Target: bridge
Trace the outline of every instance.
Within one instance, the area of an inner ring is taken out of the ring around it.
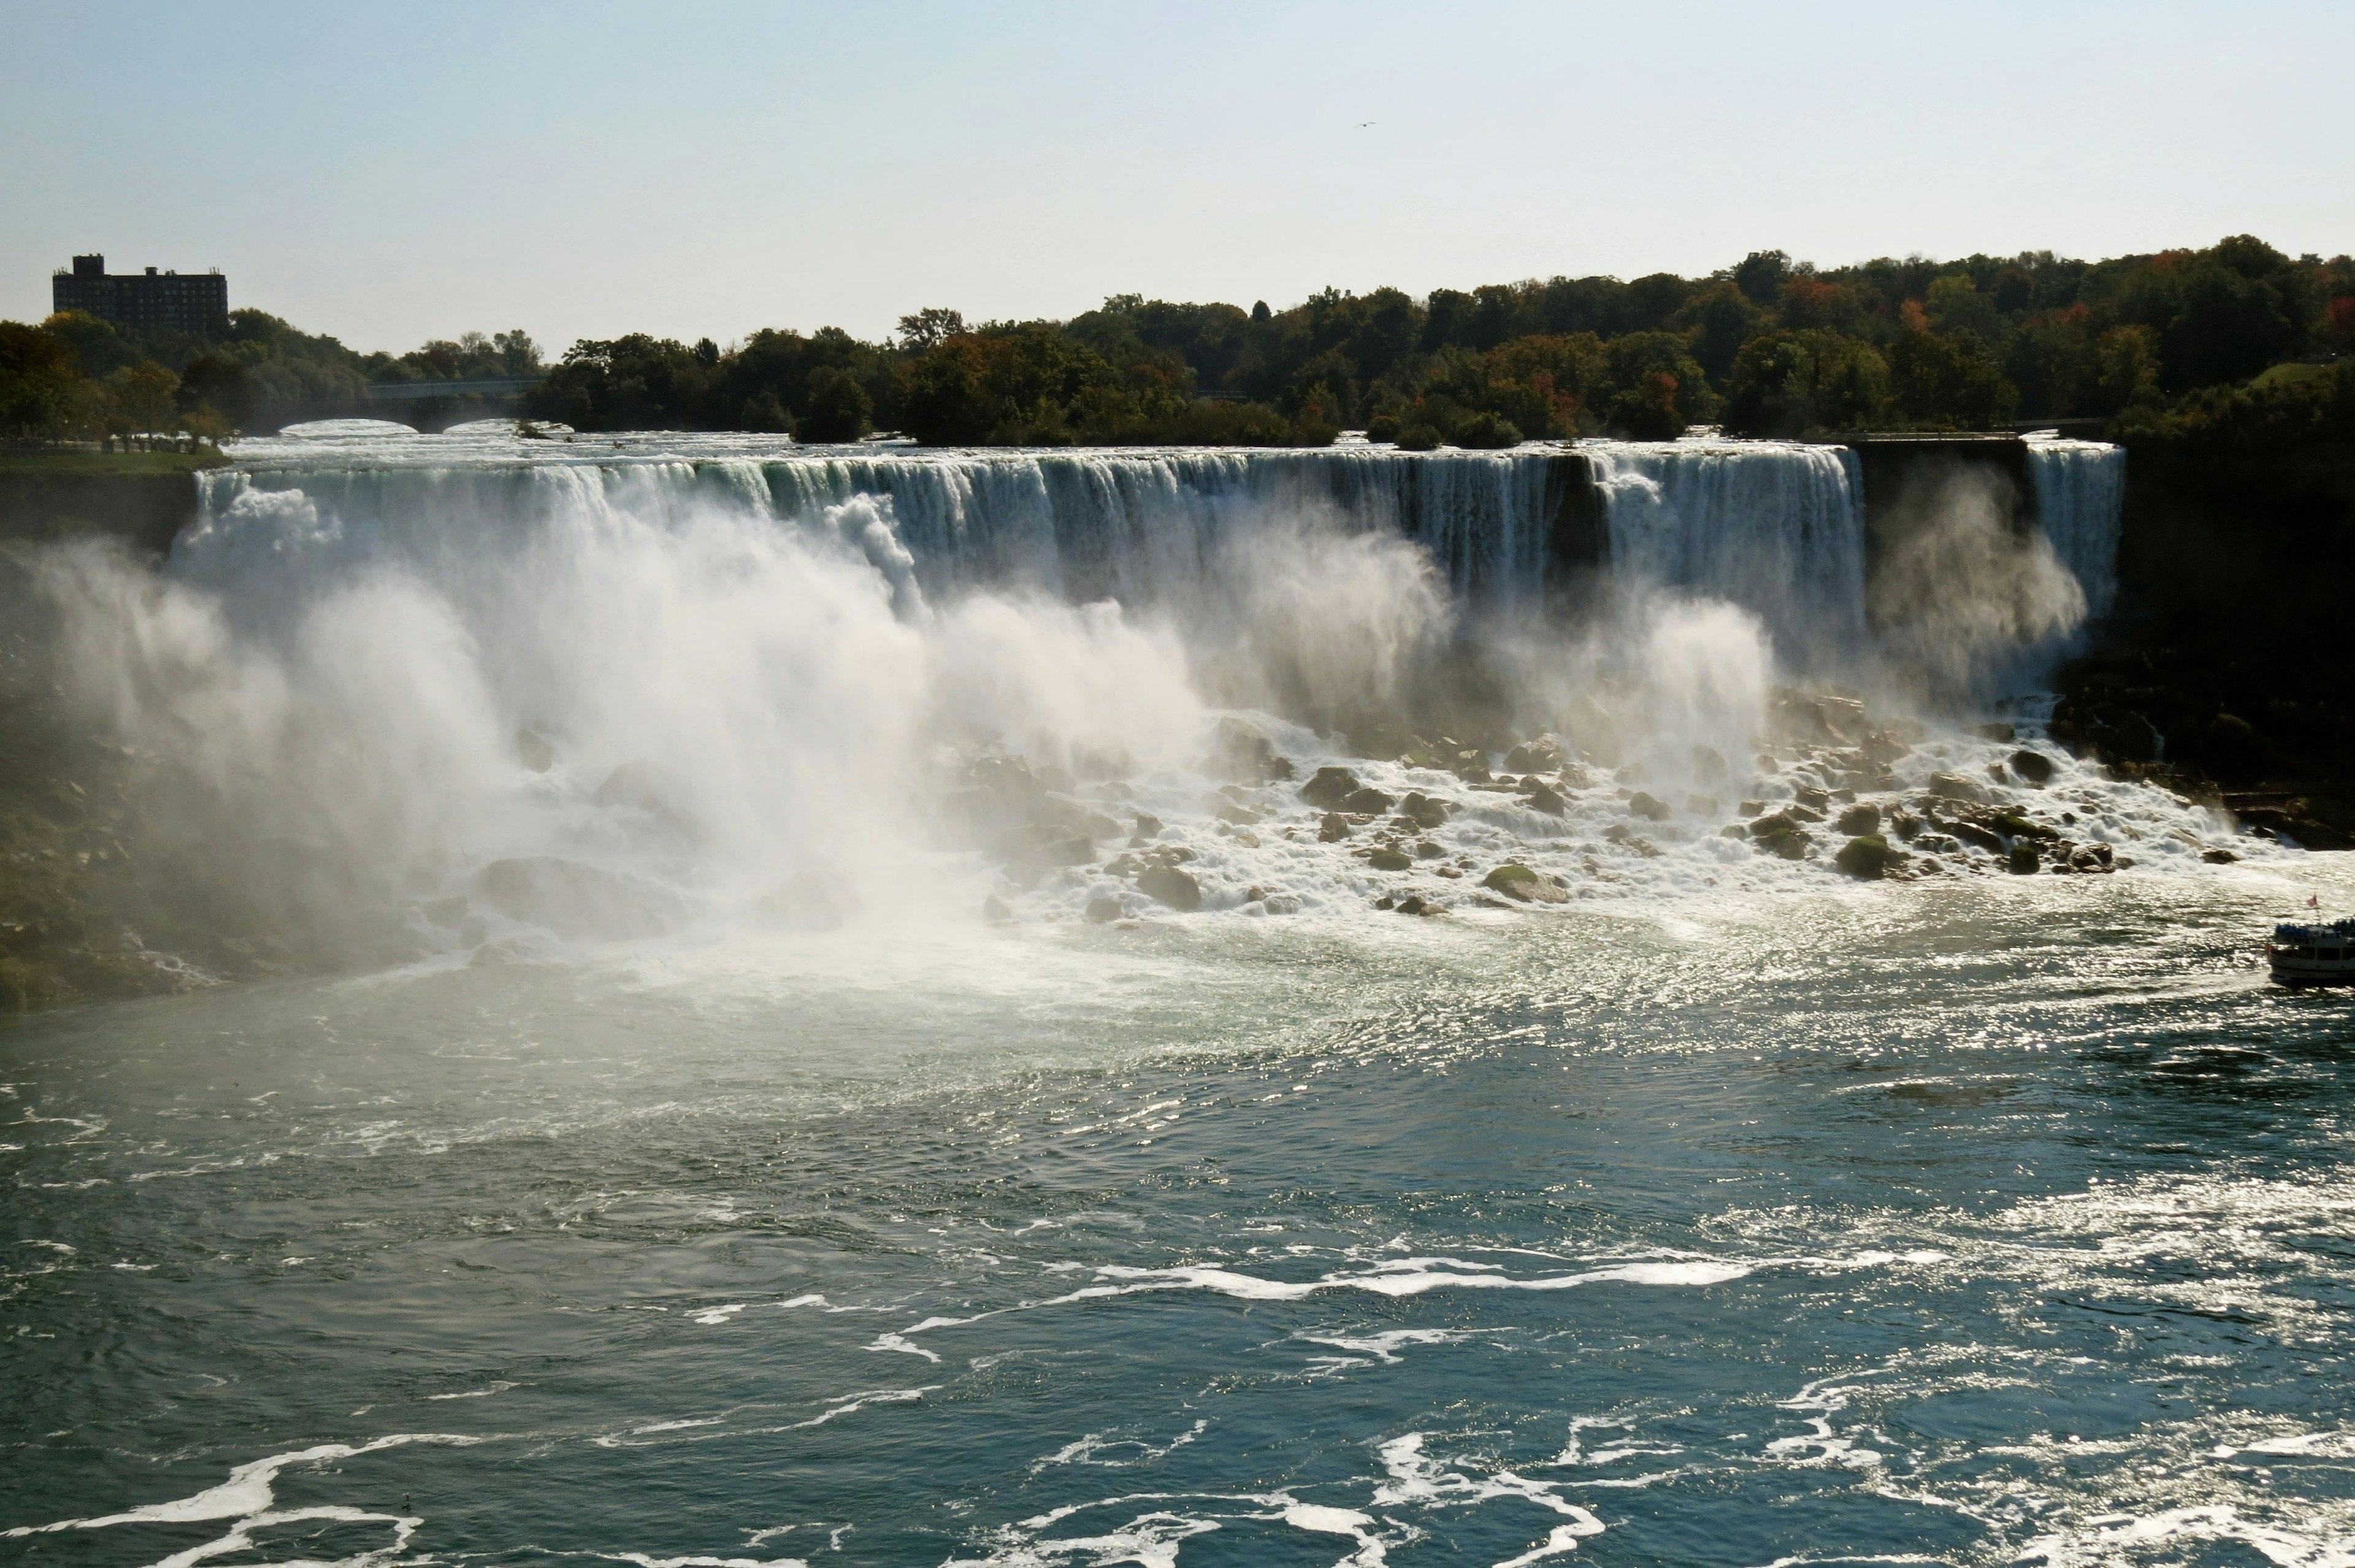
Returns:
[[[413,401],[437,398],[464,397],[504,398],[520,394],[539,384],[539,378],[368,383],[367,389],[369,400],[379,401]]]

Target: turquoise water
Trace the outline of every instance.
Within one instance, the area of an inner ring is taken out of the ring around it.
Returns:
[[[0,1026],[2,1559],[32,1563],[460,1563],[1174,1564],[2001,1563],[2311,1564],[2355,1563],[2355,1187],[2347,1171],[2355,1005],[2268,988],[2252,949],[2266,921],[2315,890],[2342,901],[2355,876],[2322,858],[2196,871],[1797,891],[1432,922],[1208,919],[675,942],[548,965],[428,968],[68,1012]]]

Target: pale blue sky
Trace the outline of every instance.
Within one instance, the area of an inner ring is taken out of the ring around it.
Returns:
[[[232,297],[368,349],[521,325],[549,347],[634,329],[726,340],[764,325],[885,334],[901,313],[933,304],[984,316],[1071,315],[1113,293],[1285,304],[1321,286],[1461,286],[1554,273],[1706,272],[1764,247],[1829,263],[1876,255],[2047,249],[2094,257],[2255,232],[2291,252],[2355,250],[2355,127],[2345,72],[2355,53],[2355,5],[858,5],[667,4],[72,5],[0,0],[0,317],[38,319],[53,267],[98,248],[112,267],[222,268]]]

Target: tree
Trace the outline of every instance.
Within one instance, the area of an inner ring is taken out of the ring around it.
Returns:
[[[208,407],[232,428],[242,429],[250,423],[254,409],[254,389],[251,378],[243,362],[229,355],[214,351],[193,360],[182,372],[176,396],[178,407],[185,411]]]
[[[858,440],[872,428],[872,401],[864,386],[854,377],[841,368],[827,367],[814,371],[808,380],[805,406],[798,424],[802,440],[824,443],[841,443]]]
[[[903,349],[919,353],[933,348],[950,337],[963,334],[967,330],[961,312],[940,307],[926,307],[899,319],[899,343]]]
[[[1732,368],[1724,415],[1725,428],[1737,435],[1791,437],[1813,431],[1868,428],[1882,416],[1889,395],[1889,371],[1881,356],[1868,344],[1829,331],[1763,334],[1743,347]]]
[[[0,431],[27,435],[60,434],[75,411],[79,381],[73,349],[65,336],[46,329],[13,322],[0,322]]]
[[[1610,424],[1636,440],[1672,440],[1692,423],[1706,421],[1715,411],[1716,402],[1700,366],[1693,360],[1681,336],[1670,332],[1631,333],[1610,343],[1607,353],[1607,374],[1611,395],[1605,416]]]
[[[1767,322],[1767,314],[1732,282],[1713,283],[1690,298],[1678,313],[1672,324],[1689,335],[1693,357],[1714,383],[1723,384],[1741,348],[1762,330]]]
[[[1753,251],[1733,269],[1732,281],[1740,293],[1755,304],[1763,306],[1772,305],[1791,272],[1790,258],[1784,251]]]
[[[145,434],[168,433],[177,429],[176,402],[179,377],[154,361],[144,361],[138,365],[115,372],[107,381],[108,398],[121,422],[129,432]]]
[[[2018,403],[2018,390],[2004,378],[1987,344],[1972,334],[1945,335],[1925,330],[1907,330],[1891,347],[1888,357],[1895,400],[1911,423],[1923,428],[1987,430],[2009,418]]]

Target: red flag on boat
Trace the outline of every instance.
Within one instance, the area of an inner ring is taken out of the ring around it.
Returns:
[[[2309,908],[2318,910],[2318,895],[2311,895],[2310,893],[2308,902]]]

